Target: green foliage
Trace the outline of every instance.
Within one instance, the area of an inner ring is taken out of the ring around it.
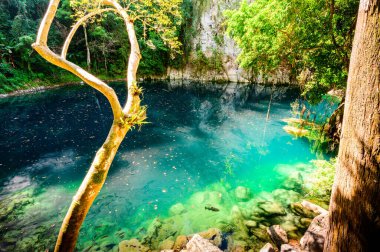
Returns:
[[[119,4],[124,7],[126,11],[135,24],[137,23],[141,24],[143,31],[143,36],[145,37],[148,31],[155,31],[169,48],[175,53],[179,53],[180,43],[177,36],[177,27],[181,25],[182,19],[180,7],[182,3],[182,0],[142,0],[138,1],[126,0],[118,0]],[[100,8],[101,0],[70,0],[70,5],[74,10],[74,18],[77,19],[96,9]]]
[[[224,71],[223,64],[223,57],[222,53],[221,53],[215,49],[213,50],[211,55],[208,58],[204,53],[199,47],[195,52],[195,56],[192,60],[192,64],[195,68],[196,73],[201,76],[204,72],[209,71],[213,71],[220,72]]]
[[[337,148],[334,147],[334,142],[326,131],[326,124],[328,124],[331,119],[331,115],[342,101],[342,98],[334,95],[326,94],[322,96],[322,101],[317,106],[311,105],[306,101],[301,99],[297,99],[290,104],[293,118],[285,120],[291,128],[295,128],[294,132],[288,130],[288,133],[293,133],[297,136],[305,137],[311,143],[312,151],[323,156],[324,153],[337,154]],[[298,136],[297,134],[297,129],[301,132]]]
[[[296,118],[300,115],[300,101],[301,100],[297,99],[295,101],[290,104],[293,117]]]
[[[244,0],[238,10],[230,10],[225,13],[227,20],[227,32],[237,43],[242,50],[238,59],[241,66],[250,70],[257,75],[262,73],[265,77],[272,74],[277,70],[283,68],[290,70],[292,80],[298,79],[303,88],[305,97],[312,103],[317,103],[326,91],[335,88],[345,88],[349,58],[353,36],[357,9],[359,1],[355,0],[320,1],[314,0],[257,0],[249,4]],[[305,72],[309,73],[306,78],[301,78]]]
[[[32,50],[31,44],[35,39],[37,27],[44,12],[48,1],[46,0],[15,0],[11,1],[2,1],[0,4],[1,13],[0,11],[0,93],[7,93],[16,90],[34,87],[36,85],[46,85],[50,83],[58,83],[62,81],[73,80],[73,77],[67,78],[68,74],[63,71],[59,70],[43,60]],[[50,41],[50,45],[54,48],[59,47],[62,43],[60,34],[64,34],[67,28],[62,24],[62,20],[59,17],[56,21],[57,25],[53,27]],[[70,22],[67,26],[71,26]]]
[[[0,1],[0,93],[7,93],[15,90],[29,88],[35,85],[46,85],[76,80],[76,78],[44,61],[38,54],[33,51],[30,45],[34,41],[40,21],[47,8],[48,0],[11,0],[13,1]],[[181,54],[183,48],[178,38],[181,32],[182,17],[188,13],[181,0],[145,0],[141,1],[133,1],[128,12],[135,19],[135,27],[143,58],[139,68],[139,76],[146,76],[159,75],[166,72],[166,67],[170,64],[175,64],[182,59]],[[125,75],[126,66],[129,58],[130,48],[128,38],[123,20],[114,13],[106,13],[91,20],[86,26],[91,56],[91,72],[105,79],[119,78]],[[97,1],[88,1],[62,0],[57,13],[56,18],[49,35],[49,46],[55,50],[59,51],[68,32],[75,21],[93,8],[98,8]],[[72,41],[67,58],[83,67],[87,67],[87,56],[83,29],[79,29]],[[129,1],[121,0],[120,4],[124,7],[128,6]],[[179,59],[173,61],[174,55]]]
[[[306,120],[300,119],[300,120],[292,118],[288,121],[288,125],[297,129],[301,131],[300,135],[297,135],[297,131],[295,132],[295,136],[300,136],[306,138],[310,142],[311,146],[311,151],[323,157],[323,154],[331,152],[329,146],[331,140],[323,131],[321,126],[312,122]],[[297,101],[291,105],[294,109],[292,114],[298,115],[299,113]]]
[[[306,198],[310,199],[314,201],[317,200],[322,202],[327,205],[329,204],[332,188],[334,181],[336,163],[336,159],[331,159],[330,161],[322,160],[313,160],[312,162],[316,169],[312,173],[308,175],[309,187],[305,188],[306,194]]]

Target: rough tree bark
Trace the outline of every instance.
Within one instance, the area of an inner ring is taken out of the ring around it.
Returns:
[[[361,0],[351,58],[342,131],[342,135],[338,159],[338,164],[330,206],[329,226],[327,238],[325,244],[325,251],[374,251],[379,248],[380,230],[380,92],[380,0]]]
[[[59,236],[55,247],[55,251],[73,251],[77,240],[80,228],[94,200],[100,191],[106,179],[111,164],[120,145],[129,129],[134,125],[142,122],[145,118],[145,109],[140,106],[140,90],[136,84],[136,74],[141,56],[133,24],[125,10],[114,0],[103,0],[102,4],[110,7],[101,9],[82,18],[78,22],[72,29],[66,41],[62,50],[62,54],[58,55],[49,49],[47,45],[47,40],[49,31],[57,10],[60,0],[51,0],[46,13],[41,23],[38,33],[36,41],[32,46],[42,57],[53,64],[71,72],[80,78],[86,83],[101,92],[108,100],[112,108],[114,119],[108,136],[101,148],[98,150],[89,170],[79,189],[74,197],[60,230]],[[67,50],[73,37],[79,26],[83,25],[90,17],[105,11],[113,11],[119,14],[124,20],[128,34],[131,46],[131,52],[127,72],[127,80],[128,96],[127,103],[122,107],[114,90],[108,85],[78,66],[66,60]]]

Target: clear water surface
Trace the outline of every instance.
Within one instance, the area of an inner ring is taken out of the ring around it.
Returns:
[[[273,91],[269,118],[267,119],[268,106],[272,88],[259,85],[179,83],[168,83],[144,83],[144,104],[148,105],[148,124],[129,133],[116,156],[105,185],[86,219],[80,234],[78,249],[82,250],[88,242],[96,243],[105,237],[113,237],[114,243],[134,237],[157,216],[166,217],[172,205],[180,202],[185,203],[190,196],[214,184],[227,183],[232,190],[239,185],[249,187],[254,194],[279,188],[285,178],[277,174],[275,167],[281,164],[294,164],[308,161],[315,158],[307,141],[293,138],[282,129],[285,124],[281,119],[291,116],[290,104],[298,95],[297,89],[286,87],[276,87]],[[105,99],[97,92],[86,86],[73,86],[23,96],[0,99],[0,200],[2,215],[0,219],[0,251],[44,250],[52,248],[62,220],[73,196],[88,168],[96,151],[101,145],[106,136],[111,123],[111,111]],[[125,97],[124,83],[114,83],[120,97]],[[190,228],[194,223],[189,222],[190,230],[195,232],[202,231]]]

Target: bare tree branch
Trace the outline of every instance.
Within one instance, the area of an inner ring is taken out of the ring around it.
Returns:
[[[66,60],[67,52],[73,37],[78,29],[82,24],[86,23],[86,21],[95,16],[102,13],[110,11],[117,12],[117,10],[113,8],[108,8],[104,9],[99,9],[95,11],[88,14],[77,21],[77,22],[72,28],[69,34],[66,39],[62,49],[61,57]]]

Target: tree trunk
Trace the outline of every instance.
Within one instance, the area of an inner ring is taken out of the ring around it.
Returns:
[[[341,140],[338,158],[338,164],[330,206],[329,227],[325,245],[325,251],[353,251],[357,252],[378,250],[380,235],[380,92],[380,0],[361,0],[360,3],[356,30],[351,58]]]
[[[89,46],[87,32],[86,25],[83,25],[84,32],[85,38],[85,42],[87,54],[87,70],[90,71],[91,69],[91,56]]]
[[[74,251],[80,228],[93,202],[100,191],[106,179],[110,167],[117,151],[127,132],[130,128],[129,126],[121,125],[117,123],[113,123],[109,134],[106,140],[102,146],[98,151],[90,168],[78,191],[74,197],[71,205],[62,224],[55,248],[55,251]]]
[[[129,39],[131,46],[131,52],[127,72],[127,79],[128,97],[125,106],[121,107],[119,100],[114,90],[104,82],[92,75],[70,61],[66,60],[66,56],[71,40],[79,26],[94,15],[111,9],[96,10],[80,19],[73,27],[64,44],[61,55],[58,55],[49,49],[47,43],[49,31],[59,5],[60,0],[50,0],[49,6],[40,26],[36,41],[32,46],[44,59],[57,66],[67,70],[79,77],[87,84],[101,92],[108,100],[112,109],[114,118],[113,123],[106,141],[98,151],[90,168],[71,204],[60,230],[59,236],[55,248],[55,252],[69,252],[74,251],[80,228],[91,206],[101,189],[105,181],[110,167],[118,149],[127,132],[133,125],[142,123],[146,116],[145,109],[140,107],[140,94],[141,90],[137,87],[136,78],[136,74],[141,56],[134,28],[133,21],[129,17],[126,11],[114,0],[104,0],[100,3],[112,7],[114,12],[118,13],[124,20]]]

